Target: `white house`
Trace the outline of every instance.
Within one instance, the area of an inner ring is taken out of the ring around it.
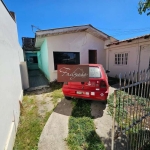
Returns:
[[[135,71],[137,72],[145,70],[150,69],[150,34],[147,35],[145,35],[129,39],[125,40],[112,42],[112,43],[107,45],[106,52],[106,69],[110,71],[109,75],[113,77],[118,76],[120,72],[122,74],[131,72]]]
[[[45,30],[41,30],[36,32],[35,43],[35,48],[40,50],[37,53],[38,60],[38,64],[39,68],[43,71],[45,75],[48,79],[50,81],[57,79],[57,64],[83,64],[94,63],[98,63],[102,64],[105,69],[106,63],[106,56],[105,45],[116,40],[112,37],[111,37],[95,28],[91,25],[84,25],[82,26],[77,26],[62,28],[53,29]]]
[[[18,38],[17,27],[15,20],[15,16],[14,13],[10,13],[7,8],[3,2],[4,1],[0,1],[0,53],[1,51],[0,60],[0,150],[9,150],[13,149],[13,146],[17,129],[19,118],[20,112],[20,108],[19,101],[22,101],[23,92],[22,87],[21,77],[20,70],[20,63],[25,60],[23,60],[23,52],[18,42]]]

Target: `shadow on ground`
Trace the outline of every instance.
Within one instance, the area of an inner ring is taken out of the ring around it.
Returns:
[[[150,150],[150,143],[149,145],[150,137],[150,131],[146,130],[146,131],[141,130],[140,129],[138,133],[129,133],[129,135],[125,134],[126,133],[119,134],[115,134],[114,141],[114,149],[117,150],[125,150],[127,149],[132,150],[136,149],[145,150]],[[111,150],[112,139],[111,138],[112,131],[111,129],[108,133],[107,131],[108,138],[106,138],[102,137],[101,139],[105,145],[106,149],[107,150]],[[143,134],[146,138],[144,140],[143,136]]]
[[[102,137],[101,139],[103,142],[106,148],[106,150],[111,150],[111,129],[108,133],[107,131],[107,137],[109,138],[106,138]]]
[[[44,75],[39,69],[35,70],[29,70],[28,72],[29,76],[29,80],[30,88],[32,88],[40,86],[49,85],[49,82]]]
[[[50,87],[46,87],[48,88],[42,88],[37,90],[29,91],[24,91],[24,95],[32,95],[30,96],[34,95],[38,95],[51,92],[52,91]]]
[[[106,108],[106,104],[101,103],[103,102],[97,101],[93,101],[91,102],[95,104],[93,105],[92,103],[91,108],[91,114],[95,120],[97,118],[103,117],[104,111]]]
[[[36,88],[32,90],[31,91],[27,89],[27,90],[24,91],[24,95],[36,95],[34,94],[38,95],[46,93],[54,92],[53,91],[61,89],[63,84],[61,83],[59,83],[55,81],[53,82],[51,82],[48,87],[41,87],[43,86],[39,87],[39,88],[40,89]]]
[[[54,110],[54,112],[58,113],[63,115],[70,116],[70,112],[72,111],[73,101],[76,101],[72,99],[70,100],[66,100],[65,98],[63,99],[62,99],[60,103],[59,102],[57,106]],[[103,116],[104,111],[106,107],[106,105],[101,103],[102,102],[96,101],[96,105],[93,106],[92,109],[93,110],[95,111],[91,112],[92,117],[94,118],[98,118]],[[79,101],[84,101],[87,103],[78,103],[76,107],[75,106],[73,111],[76,111],[76,109],[82,108],[82,111],[81,111],[83,114],[84,109],[84,106],[81,106],[84,104],[93,102],[94,101],[90,101],[86,100],[88,101],[82,100]],[[79,115],[82,115],[82,114],[78,114],[78,116],[75,117],[82,117]]]
[[[71,115],[72,107],[72,102],[65,99],[65,98],[63,99],[62,99],[60,103],[59,102],[57,106],[54,110],[54,112],[64,115],[69,116]]]

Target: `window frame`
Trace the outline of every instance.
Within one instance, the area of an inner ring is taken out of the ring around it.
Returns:
[[[78,60],[79,58],[78,63],[74,64],[75,63],[69,64],[71,63],[58,63],[61,64],[65,64],[72,65],[76,65],[80,64],[80,52],[76,52],[72,51],[74,52],[70,51],[69,52],[67,51],[53,51],[53,59],[54,67],[54,71],[57,71],[57,67],[55,67],[55,60],[54,53],[74,53],[78,54]]]
[[[121,66],[127,66],[128,64],[129,56],[129,52],[121,52],[117,53],[114,53],[114,65]]]

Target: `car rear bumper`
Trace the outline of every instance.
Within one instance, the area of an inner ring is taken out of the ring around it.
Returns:
[[[64,95],[68,97],[73,97],[78,98],[91,100],[95,100],[106,101],[108,96],[108,91],[95,91],[81,90],[71,89],[67,88],[63,88],[62,90]],[[82,94],[77,94],[77,92],[82,92]]]

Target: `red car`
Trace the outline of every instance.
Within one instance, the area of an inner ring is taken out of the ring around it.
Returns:
[[[64,95],[66,99],[70,99],[71,97],[85,99],[91,100],[95,100],[102,101],[104,103],[108,102],[107,101],[107,98],[109,89],[108,78],[106,73],[102,65],[100,64],[89,64],[89,82],[64,82],[62,90]],[[94,71],[94,75],[93,73]]]

